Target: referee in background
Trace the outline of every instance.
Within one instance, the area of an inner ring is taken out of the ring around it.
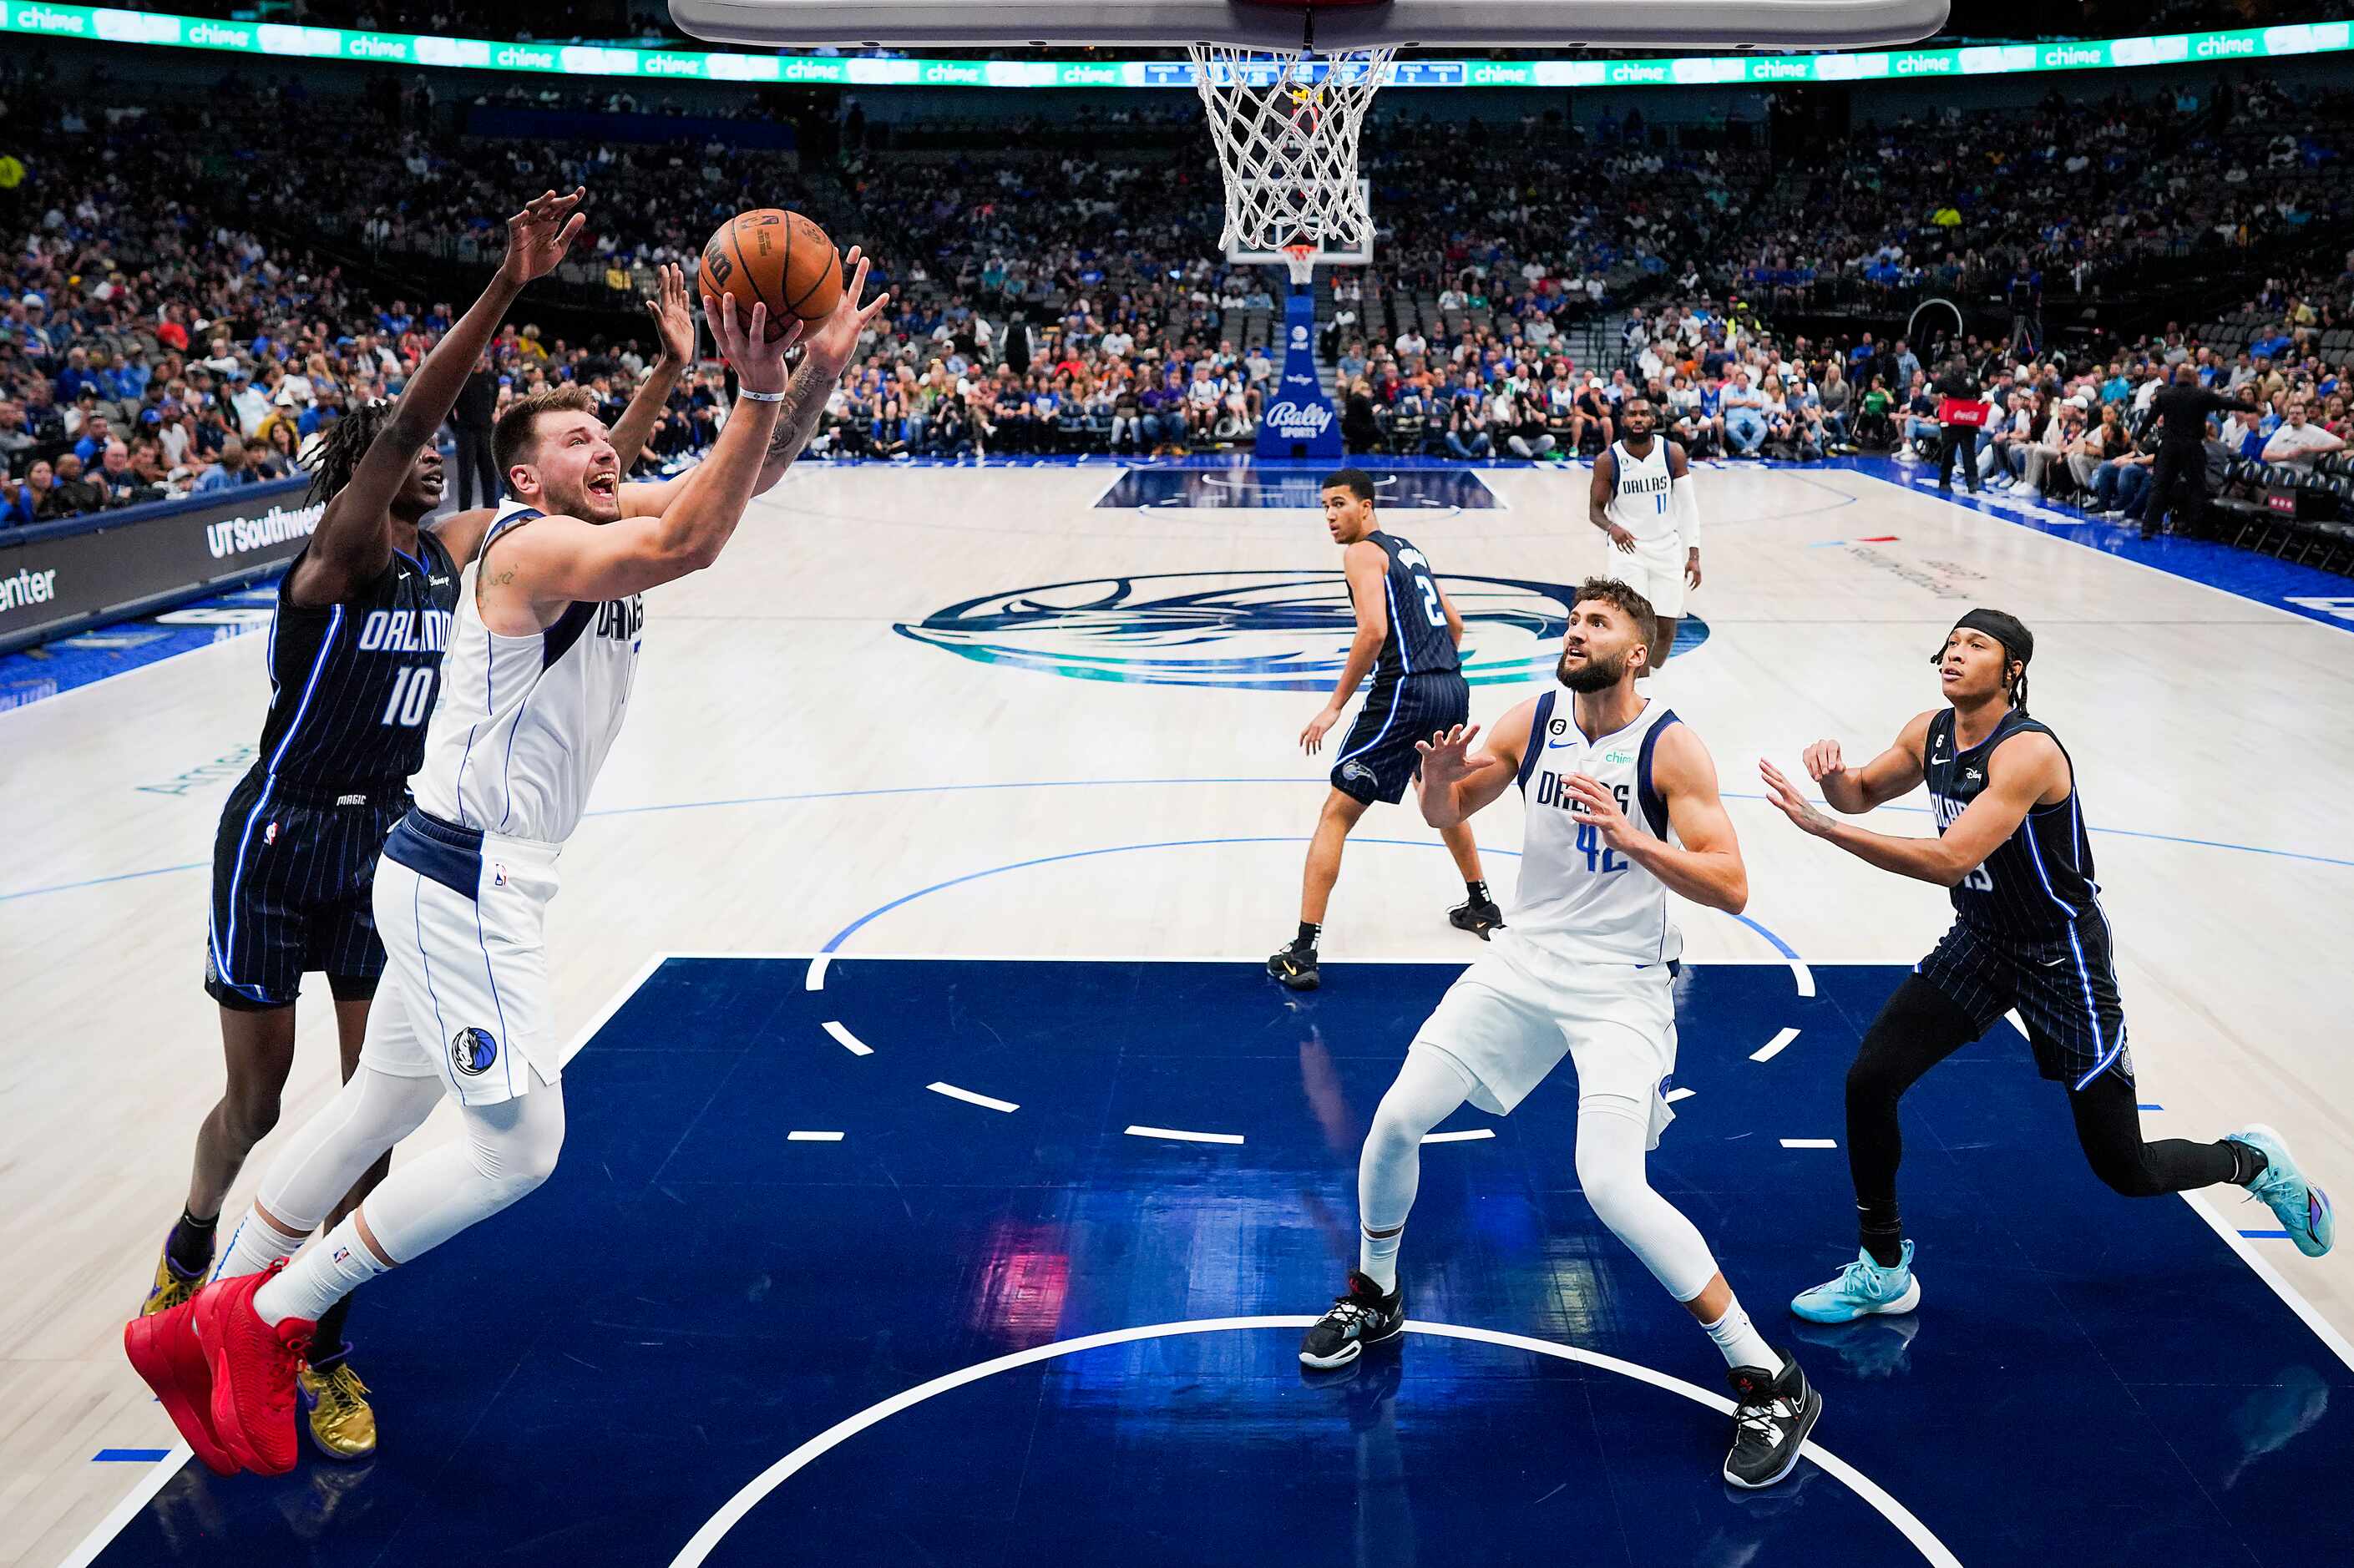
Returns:
[[[2170,516],[2177,532],[2195,537],[2200,532],[2206,497],[2206,461],[2204,445],[2211,413],[2259,412],[2259,406],[2227,397],[2199,385],[2197,367],[2187,360],[2175,366],[2171,383],[2159,388],[2150,404],[2158,432],[2151,479],[2151,491],[2143,514],[2139,536],[2151,539]]]

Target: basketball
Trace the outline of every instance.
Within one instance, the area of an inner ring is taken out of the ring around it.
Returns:
[[[832,313],[844,285],[840,258],[832,242],[820,227],[801,214],[770,207],[740,213],[716,231],[703,249],[697,274],[698,292],[712,299],[725,292],[734,295],[740,318],[748,322],[754,305],[765,303],[769,311],[768,337],[781,336],[788,313],[811,323]]]

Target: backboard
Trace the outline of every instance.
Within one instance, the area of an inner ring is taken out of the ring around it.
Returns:
[[[1257,4],[1235,0],[671,0],[672,17],[689,34],[707,40],[778,47],[1084,45],[1134,47],[1213,42],[1278,48],[1301,47],[1311,11],[1319,52],[1381,47],[1608,48],[1844,49],[1911,43],[1938,29],[1947,17],[1947,0],[1314,0],[1314,4]]]

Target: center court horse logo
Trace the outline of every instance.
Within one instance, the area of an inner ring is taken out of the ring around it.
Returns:
[[[1355,627],[1341,572],[1330,570],[1171,573],[1091,578],[1013,590],[962,601],[894,629],[902,635],[970,660],[1087,680],[1267,691],[1328,691],[1342,667]],[[1466,623],[1463,673],[1472,685],[1519,683],[1552,678],[1575,589],[1568,584],[1442,574],[1439,580]],[[1696,646],[1708,635],[1704,622],[1689,616],[1679,624],[1678,651]]]

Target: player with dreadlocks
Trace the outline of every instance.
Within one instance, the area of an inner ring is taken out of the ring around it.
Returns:
[[[555,269],[584,222],[579,190],[542,195],[508,221],[509,249],[490,287],[423,360],[399,398],[355,408],[314,443],[310,502],[323,508],[312,539],[281,579],[267,649],[272,694],[255,765],[233,789],[217,828],[205,985],[219,1005],[228,1086],[199,1128],[186,1205],[166,1241],[141,1317],[125,1329],[126,1348],[143,1373],[198,1352],[191,1336],[158,1330],[159,1314],[191,1297],[212,1266],[218,1213],[250,1149],[274,1127],[293,1056],[300,977],[319,970],[328,977],[346,1080],[355,1069],[385,956],[372,917],[371,879],[386,836],[408,806],[406,779],[419,768],[463,564],[475,555],[494,514],[486,508],[420,526],[443,499],[442,460],[434,440],[470,372],[524,285]],[[375,1452],[376,1418],[350,1366],[340,1304],[320,1329],[302,1385],[313,1442],[329,1457],[355,1461]],[[664,355],[613,436],[625,467],[634,461],[694,344],[683,276],[667,268],[653,312]],[[192,1407],[170,1412],[201,1459],[224,1475],[236,1467],[210,1436],[208,1412]],[[381,1160],[357,1182],[334,1217],[351,1209],[386,1173]]]
[[[2049,727],[2027,714],[2027,671],[2035,640],[2020,620],[2002,611],[1976,608],[1959,619],[1933,659],[1947,706],[1915,715],[1890,748],[1859,769],[1845,766],[1838,741],[1820,740],[1805,749],[1805,767],[1829,805],[1845,815],[1867,812],[1926,783],[1938,834],[1931,839],[1888,835],[1826,817],[1771,762],[1760,762],[1771,801],[1796,825],[1883,870],[1949,887],[1956,920],[1882,1006],[1845,1078],[1848,1142],[1861,1251],[1837,1277],[1797,1296],[1796,1315],[1823,1324],[1913,1310],[1922,1298],[1896,1199],[1900,1097],[1930,1069],[2016,1009],[2042,1076],[2067,1084],[2076,1135],[2094,1172],[2122,1196],[2145,1197],[2232,1182],[2267,1203],[2303,1254],[2320,1256],[2331,1248],[2335,1223],[2327,1198],[2302,1174],[2277,1132],[2257,1124],[2211,1142],[2142,1139],[2133,1065],[2073,760]]]

